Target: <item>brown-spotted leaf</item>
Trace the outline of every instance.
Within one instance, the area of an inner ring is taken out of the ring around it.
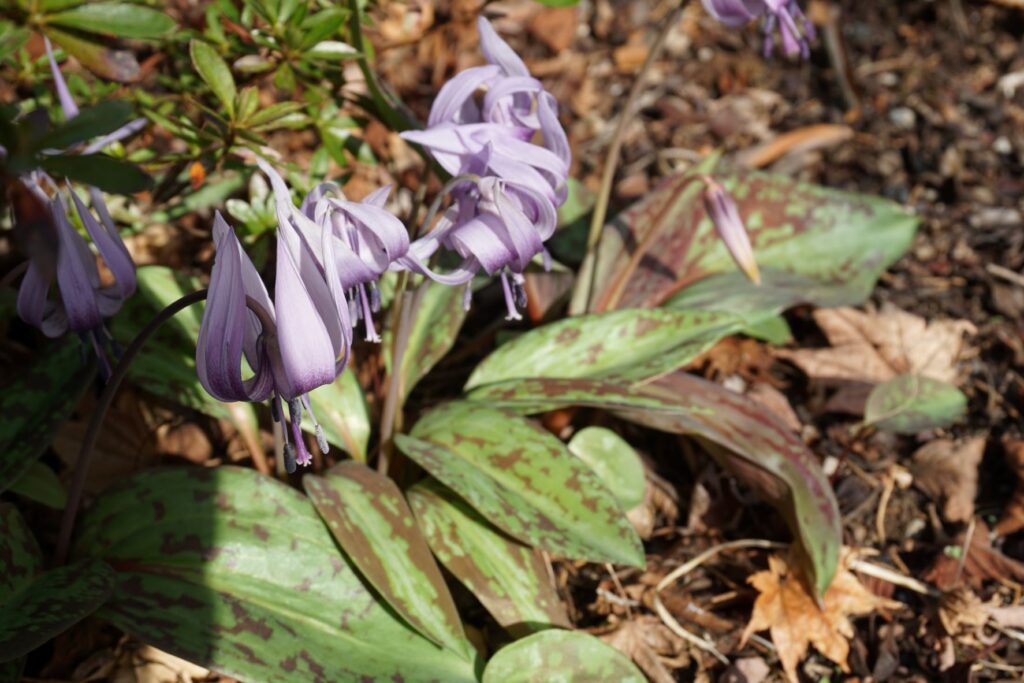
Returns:
[[[382,680],[471,682],[475,680],[473,663],[421,636],[369,590],[341,552],[306,496],[279,482],[249,469],[222,467],[213,469],[151,469],[119,482],[99,498],[83,519],[75,549],[76,557],[102,557],[118,572],[113,596],[99,614],[130,634],[175,655],[241,680],[260,682]]]
[[[471,659],[472,647],[466,639],[457,610],[439,569],[402,493],[391,479],[360,463],[345,461],[334,467],[325,476],[305,475],[302,484],[318,512],[345,553],[361,573],[387,602],[418,631],[438,644]]]
[[[490,660],[483,674],[483,683],[644,683],[645,678],[630,660],[613,647],[584,632],[549,629],[524,638],[504,647]]]
[[[684,309],[705,308],[735,312],[773,312],[802,301],[828,306],[859,304],[869,295],[879,274],[908,248],[918,221],[895,203],[883,199],[799,183],[785,177],[751,172],[725,173],[702,167],[733,194],[748,230],[763,281],[759,287],[748,282],[735,266],[705,213],[701,198],[702,186],[690,173],[673,177],[606,226],[598,258],[597,287],[590,310],[607,310],[612,302],[615,308],[652,307],[665,304]],[[627,265],[633,252],[652,231],[659,231],[635,272],[630,274]],[[617,303],[611,299],[618,288],[623,292]]]
[[[568,405],[583,405],[609,410],[628,420],[665,432],[694,435],[720,447],[711,449],[713,455],[736,475],[754,487],[782,513],[807,557],[815,589],[822,594],[835,574],[841,539],[840,519],[834,494],[815,457],[780,419],[754,401],[711,382],[683,373],[675,373],[648,384],[634,387],[627,383],[580,379],[541,379],[513,381],[485,386],[471,393],[470,400],[524,412],[540,412]]]
[[[643,546],[617,501],[595,473],[568,451],[561,441],[527,419],[475,403],[452,402],[430,411],[417,423],[409,436],[397,435],[396,444],[407,455],[466,500],[496,526],[517,539],[565,557],[643,566]]]
[[[35,538],[14,504],[4,503],[0,505],[0,606],[14,594],[32,581],[42,566],[42,553]],[[0,681],[20,681],[25,658],[16,658],[0,663]]]
[[[572,317],[534,329],[499,347],[477,366],[467,382],[466,389],[509,379],[543,377],[619,377],[641,379],[678,368],[702,353],[724,336],[739,331],[743,326],[742,320],[730,314],[708,311],[682,311],[629,309]]]
[[[407,492],[410,504],[433,552],[449,571],[470,591],[474,594],[497,621],[514,635],[552,626],[568,627],[570,623],[565,607],[554,590],[539,552],[503,534],[452,491],[430,477],[418,483]]]

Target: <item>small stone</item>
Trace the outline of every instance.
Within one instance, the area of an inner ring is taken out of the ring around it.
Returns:
[[[890,120],[898,127],[905,130],[912,130],[916,124],[916,113],[911,109],[907,107],[898,107],[891,110],[889,114]]]
[[[1009,139],[1005,136],[1000,136],[993,142],[993,150],[997,153],[1003,155],[1008,155],[1013,152],[1013,148]]]

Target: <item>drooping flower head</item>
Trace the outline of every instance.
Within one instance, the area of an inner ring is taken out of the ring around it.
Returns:
[[[134,264],[110,215],[100,191],[94,187],[87,188],[92,212],[69,186],[66,194],[84,228],[113,277],[113,284],[102,286],[95,257],[84,239],[71,223],[68,216],[68,203],[57,184],[44,171],[36,169],[22,176],[18,181],[27,201],[15,205],[15,224],[36,234],[28,235],[32,246],[29,266],[19,290],[17,309],[21,318],[51,337],[57,337],[69,330],[79,333],[92,344],[101,362],[104,375],[109,376],[110,368],[103,349],[109,337],[103,326],[103,319],[117,313],[125,299],[135,293],[136,283]],[[50,44],[46,40],[46,49],[57,92],[66,120],[72,120],[79,112],[57,65]],[[141,129],[146,120],[138,119],[76,150],[86,154],[94,152]],[[58,295],[50,299],[49,293],[55,281]]]
[[[764,52],[766,59],[773,53],[775,40],[774,35],[778,29],[784,53],[791,57],[798,55],[805,59],[809,58],[810,52],[809,42],[815,39],[815,30],[813,25],[801,10],[797,0],[702,0],[707,11],[718,21],[728,26],[738,27],[758,19],[764,19]]]
[[[740,216],[738,208],[731,194],[719,183],[707,175],[701,177],[705,185],[703,196],[706,211],[723,243],[736,264],[753,284],[760,284],[761,280],[759,271],[745,225]]]

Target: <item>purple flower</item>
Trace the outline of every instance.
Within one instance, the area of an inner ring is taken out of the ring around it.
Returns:
[[[728,26],[738,27],[757,19],[764,17],[764,57],[769,57],[774,49],[774,31],[778,28],[784,52],[789,56],[801,55],[806,60],[810,54],[809,42],[815,39],[815,28],[800,9],[797,0],[702,0],[706,9],[715,19]]]
[[[746,229],[734,200],[723,186],[708,176],[702,176],[706,187],[703,196],[706,210],[720,238],[725,245],[730,255],[743,273],[755,284],[760,284],[760,275]]]
[[[223,401],[261,401],[270,398],[276,422],[282,419],[281,401],[289,406],[291,439],[285,429],[286,470],[294,471],[296,463],[305,466],[312,460],[300,433],[303,408],[310,413],[321,450],[328,451],[326,440],[311,408],[307,392],[333,381],[346,362],[348,354],[347,320],[342,319],[332,291],[291,223],[283,222],[278,231],[276,283],[273,304],[256,270],[232,230],[218,213],[214,223],[216,255],[197,345],[197,371],[201,384],[211,395]],[[254,373],[249,378],[242,377],[242,356]]]
[[[134,293],[136,286],[134,265],[98,189],[89,186],[88,191],[95,216],[69,187],[67,193],[82,224],[114,278],[114,284],[105,287],[101,286],[95,257],[84,239],[68,219],[68,207],[55,182],[43,171],[35,170],[18,179],[39,215],[27,216],[16,207],[15,222],[28,233],[27,239],[31,245],[30,264],[19,290],[17,308],[20,317],[50,337],[60,336],[69,330],[77,332],[91,342],[101,363],[104,376],[110,376],[110,367],[103,349],[109,337],[103,326],[103,319],[117,313],[125,299]],[[50,43],[46,40],[46,50],[57,92],[66,120],[72,120],[79,112],[55,60]],[[146,119],[138,119],[82,147],[80,153],[92,153],[141,129]],[[55,280],[59,296],[55,299],[49,299],[49,292]]]

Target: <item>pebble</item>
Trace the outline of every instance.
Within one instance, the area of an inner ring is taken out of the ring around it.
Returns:
[[[1013,149],[1011,142],[1006,136],[1000,136],[993,142],[993,150],[997,153],[1003,155],[1008,155],[1012,153]]]
[[[891,121],[897,126],[905,130],[910,130],[914,128],[916,124],[916,113],[911,109],[907,107],[896,107],[890,111],[889,116]]]

